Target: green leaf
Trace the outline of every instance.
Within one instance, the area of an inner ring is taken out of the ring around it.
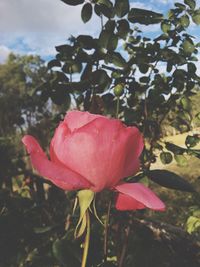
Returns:
[[[196,1],[194,0],[184,0],[184,3],[190,7],[191,9],[195,9],[196,5]]]
[[[175,3],[175,6],[180,9],[183,10],[187,9],[186,8],[186,6],[180,3]]]
[[[123,58],[121,54],[117,52],[113,52],[110,56],[109,58],[109,62],[114,64],[114,65],[118,67],[123,68],[127,66],[126,60]]]
[[[110,78],[105,70],[100,69],[95,71],[91,74],[90,80],[91,78],[91,83],[94,85],[98,84],[102,84],[108,80],[109,78],[110,80]]]
[[[108,42],[110,38],[111,34],[111,32],[106,30],[104,30],[100,33],[99,40],[99,45],[104,48],[107,49]]]
[[[147,175],[151,180],[160,185],[167,188],[183,191],[190,192],[195,192],[193,186],[184,179],[178,175],[172,172],[165,170],[155,169],[157,170],[150,170],[147,174]]]
[[[164,164],[168,164],[172,162],[173,158],[171,153],[169,152],[162,152],[160,155],[161,162]]]
[[[119,19],[117,28],[118,32],[117,33],[119,37],[123,38],[121,39],[126,39],[127,36],[130,30],[129,22],[127,20],[123,19],[121,20],[120,21]]]
[[[95,40],[90,36],[88,35],[79,35],[77,38],[77,42],[79,43],[81,47],[87,50],[89,50],[95,48],[96,46]]]
[[[84,23],[88,22],[91,18],[92,16],[92,5],[90,3],[86,3],[83,7],[81,13],[81,17]]]
[[[164,33],[168,33],[170,31],[171,27],[171,23],[168,21],[163,21],[161,24],[161,28]]]
[[[180,155],[176,154],[178,155],[174,155],[174,158],[179,166],[183,167],[188,166],[188,162],[186,157],[184,155]]]
[[[129,11],[129,0],[116,0],[114,8],[115,12],[116,15],[120,18],[126,15]]]
[[[117,35],[113,34],[112,34],[109,39],[108,41],[107,48],[109,51],[114,51],[117,47],[118,43],[118,39]]]
[[[128,20],[133,23],[138,23],[146,25],[155,24],[162,22],[163,16],[161,13],[157,13],[152,11],[136,8],[132,8],[129,12],[128,16]]]
[[[188,149],[188,154],[196,157],[199,159],[200,159],[200,149]]]
[[[185,151],[186,153],[186,149],[183,148],[168,142],[165,143],[166,149],[167,149],[175,154],[179,154],[180,155],[184,153]]]
[[[60,0],[66,4],[74,6],[79,5],[85,2],[83,1],[85,0]]]
[[[68,64],[68,62],[63,65],[62,70],[64,72],[70,74],[76,73],[80,73],[82,70],[82,64],[80,62],[76,61],[72,61],[70,62]]]
[[[191,41],[186,39],[183,43],[182,46],[185,53],[192,54],[194,52],[195,48],[194,43],[193,45],[193,41],[192,43]]]
[[[184,15],[180,18],[180,22],[182,26],[182,27],[187,28],[188,27],[190,23],[189,16],[188,15]]]
[[[196,231],[200,228],[200,218],[194,216],[190,216],[187,221],[186,225],[187,231],[190,235],[191,234]]]
[[[79,248],[76,244],[74,244],[66,238],[61,238],[63,239],[58,239],[55,241],[54,242],[52,246],[52,251],[54,256],[59,262],[62,266],[71,267],[76,267],[81,265],[81,252]]]
[[[187,97],[185,96],[181,98],[180,103],[183,109],[187,111],[190,111],[191,109],[191,100]]]
[[[53,102],[54,103],[58,105],[66,104],[64,105],[66,105],[66,109],[68,109],[70,105],[71,101],[71,99],[70,95],[67,91],[65,86],[61,84],[58,84],[54,86],[50,96]]]
[[[49,69],[55,67],[61,67],[61,64],[59,60],[55,59],[52,60],[48,62],[48,67]]]
[[[194,147],[200,142],[200,138],[197,134],[192,136],[190,135],[189,135],[186,137],[185,144],[188,148]]]
[[[192,19],[195,24],[200,25],[200,9],[196,10],[192,15]]]
[[[102,13],[105,17],[109,18],[113,17],[113,5],[111,1],[107,0],[98,0],[97,4],[99,5],[95,5],[95,13],[100,16]]]

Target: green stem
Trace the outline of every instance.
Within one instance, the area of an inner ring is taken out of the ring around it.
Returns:
[[[118,118],[119,112],[119,107],[120,99],[118,95],[117,99],[117,103],[116,112],[116,118]]]
[[[87,228],[84,244],[84,249],[82,258],[82,262],[81,267],[86,267],[88,252],[89,248],[90,236],[90,219],[89,212],[87,209],[86,214],[86,218]]]

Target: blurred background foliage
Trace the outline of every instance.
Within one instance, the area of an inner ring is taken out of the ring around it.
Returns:
[[[82,249],[81,244],[83,240],[74,240],[73,234],[78,214],[71,215],[75,193],[71,192],[66,193],[52,185],[34,173],[21,142],[22,136],[26,133],[35,135],[48,154],[48,145],[57,124],[64,116],[67,110],[74,109],[82,110],[114,117],[118,109],[119,117],[126,125],[135,125],[141,129],[145,139],[145,146],[141,159],[141,172],[135,177],[127,177],[128,182],[140,181],[154,188],[168,206],[165,213],[156,213],[151,211],[125,212],[121,213],[113,209],[110,223],[108,243],[109,247],[107,260],[103,254],[104,229],[93,217],[90,251],[88,266],[125,266],[129,267],[184,266],[199,266],[200,262],[199,246],[200,242],[200,174],[199,170],[200,148],[200,93],[199,89],[200,81],[195,63],[198,59],[198,50],[200,46],[195,37],[190,35],[188,28],[192,23],[200,25],[200,10],[195,0],[186,0],[182,3],[176,2],[166,16],[157,12],[137,8],[127,0],[93,0],[89,1],[79,0],[61,0],[68,5],[82,5],[81,18],[85,24],[96,14],[99,18],[101,29],[97,36],[82,35],[70,37],[66,44],[56,46],[57,56],[47,64],[38,56],[23,56],[10,54],[6,62],[0,65],[0,221],[0,267],[50,267],[65,266],[69,267],[80,266]],[[104,191],[97,199],[97,207],[100,218],[104,221],[110,194]],[[160,24],[160,35],[155,38],[147,38],[141,30],[141,25],[153,25]]]

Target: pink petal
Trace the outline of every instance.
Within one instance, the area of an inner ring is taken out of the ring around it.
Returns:
[[[56,141],[56,135],[53,147],[55,153],[57,157],[62,163],[70,168],[70,169],[75,170],[90,181],[95,185],[94,191],[100,191],[106,187],[110,187],[118,183],[123,176],[126,155],[127,145],[130,139],[130,134],[133,134],[118,120],[111,119],[101,116],[71,133],[64,140],[60,146]],[[60,130],[62,135],[62,130]]]
[[[77,173],[71,170],[70,169],[51,161],[50,162],[40,146],[35,138],[31,136],[27,135],[23,137],[22,141],[26,147],[31,159],[32,164],[39,174],[49,180],[57,186],[65,190],[73,190],[85,188],[89,188],[91,187],[91,183],[90,183],[83,177]]]
[[[115,188],[117,191],[132,198],[146,207],[154,210],[158,210],[162,211],[165,209],[165,205],[151,190],[140,183],[126,183],[116,186]]]
[[[61,150],[63,149],[63,145],[65,140],[71,132],[68,127],[66,123],[65,122],[61,122],[55,131],[55,132],[50,144],[50,157],[53,162],[60,163],[61,165],[61,161],[58,158],[54,150],[55,147],[57,150]]]
[[[126,158],[124,168],[123,177],[127,177],[132,175],[136,173],[139,169],[140,165],[139,156],[141,155],[144,145],[142,134],[140,132],[136,127],[127,127],[127,131],[129,131],[129,140],[127,143],[126,154]]]
[[[73,130],[78,129],[83,126],[96,119],[97,118],[102,117],[104,116],[99,115],[95,115],[88,112],[74,111],[70,111],[72,112],[67,112],[67,115],[66,115],[64,120],[65,122],[68,126],[71,131],[75,131]]]
[[[116,201],[115,206],[117,210],[124,210],[122,211],[129,210],[135,210],[142,209],[146,208],[146,206],[140,202],[139,202],[133,198],[127,195],[120,193],[118,193]]]

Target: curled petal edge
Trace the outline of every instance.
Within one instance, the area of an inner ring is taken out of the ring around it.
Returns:
[[[117,197],[116,204],[116,208],[119,210],[133,210],[147,208],[154,210],[163,211],[165,210],[165,204],[158,198],[154,192],[153,192],[148,188],[142,184],[140,183],[122,183],[124,184],[117,185],[114,189],[120,193]]]
[[[44,152],[35,138],[29,135],[27,135],[23,137],[22,141],[23,143],[26,147],[27,151],[30,155],[31,162],[35,170],[43,177],[50,181],[57,186],[65,190],[69,190],[69,191],[73,190],[89,188],[93,185],[87,181],[84,177],[68,168],[51,161],[48,159]]]

